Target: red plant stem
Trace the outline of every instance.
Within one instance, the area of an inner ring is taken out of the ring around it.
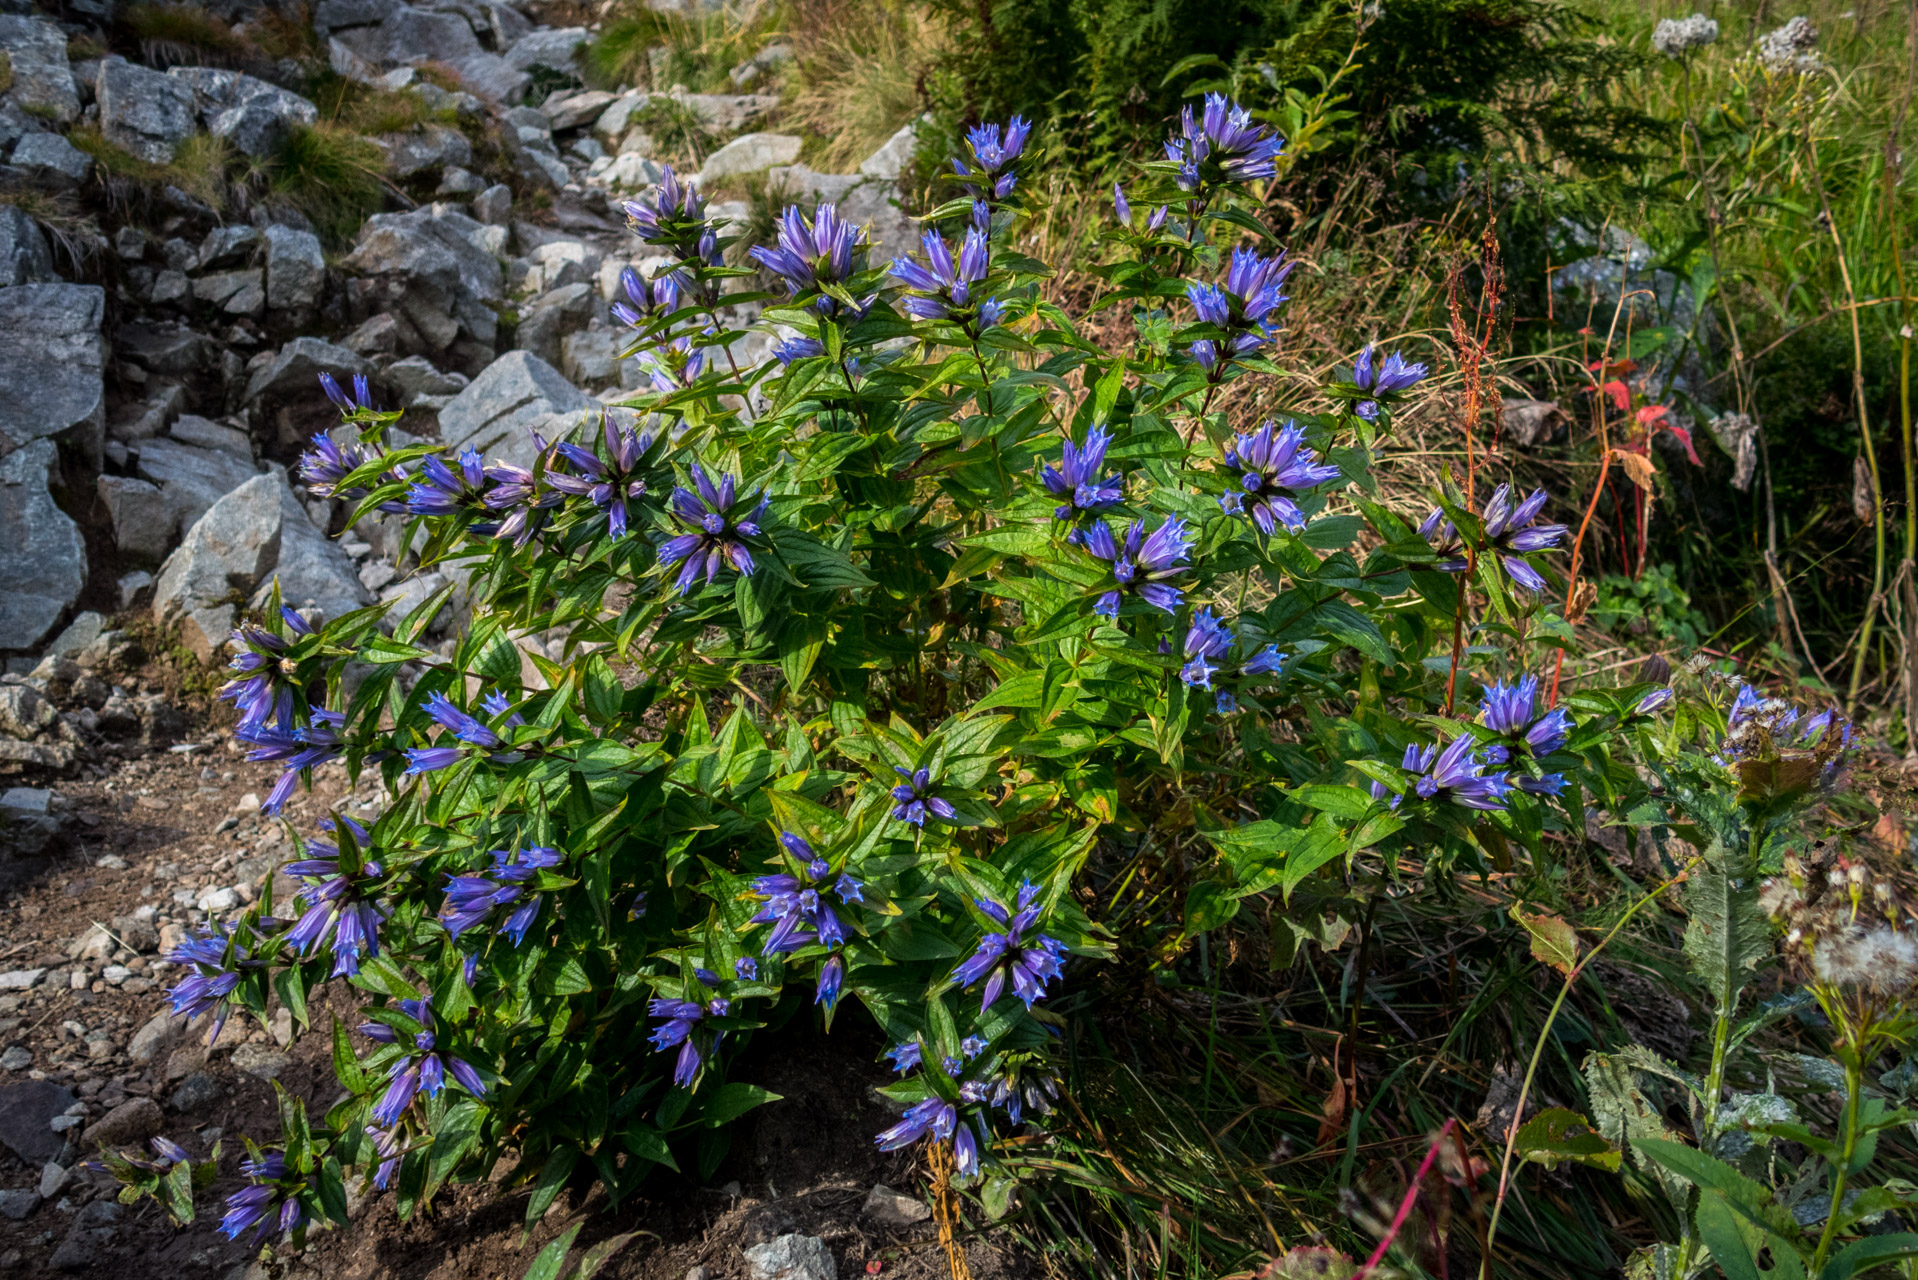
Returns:
[[[1355,1275],[1354,1280],[1367,1280],[1385,1256],[1416,1203],[1425,1178],[1430,1171],[1444,1142],[1451,1131],[1455,1121],[1448,1117],[1433,1141],[1406,1193],[1386,1233],[1368,1260]]]
[[[1578,583],[1582,552],[1582,543],[1593,517],[1598,498],[1604,487],[1610,463],[1611,452],[1608,447],[1602,452],[1600,472],[1594,483],[1589,502],[1575,539],[1571,560],[1566,598],[1566,609],[1570,611]],[[1555,707],[1559,697],[1564,651],[1561,647],[1557,654],[1548,707]]]

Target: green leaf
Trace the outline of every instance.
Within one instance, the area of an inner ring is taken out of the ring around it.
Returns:
[[[1846,1246],[1831,1257],[1820,1274],[1819,1280],[1847,1280],[1869,1267],[1897,1259],[1918,1257],[1918,1234],[1901,1232],[1891,1234],[1865,1237]]]
[[[1545,912],[1528,912],[1520,904],[1514,904],[1510,911],[1511,917],[1526,930],[1531,940],[1531,953],[1536,959],[1569,977],[1577,966],[1579,950],[1575,929],[1561,917]]]
[[[525,1228],[529,1231],[544,1215],[563,1189],[577,1164],[580,1153],[576,1147],[563,1146],[555,1149],[549,1154],[534,1185],[525,1216]]]
[[[1603,1138],[1586,1118],[1564,1108],[1551,1108],[1540,1112],[1522,1126],[1516,1136],[1514,1150],[1520,1157],[1552,1168],[1564,1161],[1577,1162],[1616,1172],[1621,1164],[1622,1154]]]
[[[575,1268],[568,1272],[566,1280],[591,1280],[612,1257],[622,1250],[642,1233],[635,1231],[613,1236],[596,1244],[583,1255]]]
[[[1191,886],[1185,902],[1185,932],[1190,935],[1204,933],[1221,926],[1234,917],[1240,909],[1240,901],[1229,894],[1227,886],[1216,880],[1202,880]]]
[[[577,1222],[542,1249],[524,1275],[524,1280],[558,1280],[566,1257],[584,1224]]]
[[[716,1127],[727,1123],[766,1103],[781,1100],[782,1096],[760,1086],[741,1082],[730,1082],[721,1086],[706,1097],[702,1113],[703,1122],[709,1127]]]
[[[1746,1238],[1747,1227],[1733,1211],[1722,1193],[1708,1190],[1701,1193],[1695,1216],[1700,1238],[1728,1280],[1764,1280],[1764,1275],[1759,1271],[1752,1247]]]
[[[358,1062],[350,1043],[346,1029],[336,1016],[333,1023],[333,1066],[336,1077],[345,1089],[356,1095],[366,1092],[365,1074]]]
[[[1751,972],[1771,951],[1769,931],[1758,906],[1758,878],[1753,868],[1731,865],[1722,845],[1715,844],[1705,855],[1704,865],[1695,869],[1685,897],[1689,915],[1683,946],[1693,968],[1709,989],[1716,1009],[1731,1017]]]

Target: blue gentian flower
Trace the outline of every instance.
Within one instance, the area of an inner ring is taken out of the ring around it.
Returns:
[[[517,753],[500,750],[505,744],[493,729],[455,704],[442,692],[435,691],[424,700],[421,708],[432,720],[451,733],[460,743],[479,748],[495,763],[514,763],[522,757]],[[404,749],[403,753],[409,762],[405,775],[416,775],[434,772],[454,765],[468,754],[464,747],[451,744],[442,739],[437,746]]]
[[[615,301],[611,308],[613,315],[629,328],[644,329],[681,309],[684,294],[692,292],[689,284],[677,269],[664,272],[654,277],[649,285],[630,265],[621,272],[620,283],[628,301]]]
[[[256,1239],[276,1229],[283,1234],[290,1234],[304,1226],[308,1220],[306,1211],[298,1197],[306,1188],[305,1179],[294,1176],[282,1153],[269,1152],[241,1160],[241,1173],[251,1180],[249,1185],[229,1196],[219,1229],[232,1241],[250,1228],[256,1228]]]
[[[675,1064],[674,1084],[689,1088],[697,1076],[703,1057],[694,1031],[706,1017],[723,1017],[730,1011],[730,1001],[722,997],[714,997],[704,1003],[689,999],[680,1000],[657,996],[648,1003],[651,1016],[665,1020],[653,1032],[650,1038],[657,1052],[676,1047],[680,1050]],[[724,1033],[715,1033],[707,1050],[715,1052]]]
[[[1527,675],[1507,686],[1497,684],[1487,685],[1481,705],[1485,723],[1501,740],[1483,750],[1482,756],[1487,765],[1500,766],[1523,759],[1528,763],[1563,748],[1576,722],[1564,709],[1540,710],[1537,676]],[[1563,790],[1564,776],[1554,773],[1535,776],[1523,771],[1511,780],[1518,789],[1540,794],[1558,795]]]
[[[628,921],[639,921],[645,914],[648,907],[649,896],[646,891],[638,891],[630,903],[627,915]]]
[[[680,181],[669,165],[664,171],[650,199],[628,201],[622,206],[631,227],[643,242],[667,248],[683,259],[692,258],[707,259],[712,256],[705,242],[713,234],[705,219],[705,203],[697,187]]]
[[[421,461],[421,472],[410,482],[406,503],[408,513],[413,515],[448,516],[479,506],[482,500],[485,481],[483,458],[477,450],[467,449],[458,456],[456,473],[440,456],[429,456]]]
[[[1676,698],[1672,688],[1667,686],[1654,689],[1644,695],[1633,707],[1630,714],[1636,716],[1649,716],[1668,706]]]
[[[1547,499],[1546,491],[1539,488],[1521,502],[1514,504],[1511,486],[1502,484],[1495,489],[1483,512],[1483,523],[1489,551],[1496,555],[1516,586],[1533,593],[1544,591],[1546,581],[1522,556],[1557,546],[1569,531],[1564,524],[1538,524],[1538,517]],[[1444,558],[1436,566],[1446,572],[1465,572],[1469,561],[1460,554],[1455,530],[1440,508],[1434,508],[1418,530]]]
[[[978,908],[1005,928],[1000,932],[985,934],[973,955],[956,967],[951,978],[967,989],[984,979],[981,1007],[982,1013],[998,999],[1010,979],[1013,991],[1028,1007],[1044,995],[1047,983],[1061,974],[1060,964],[1066,953],[1064,943],[1040,933],[1028,940],[1026,935],[1039,922],[1040,910],[1032,904],[1039,888],[1030,881],[1023,882],[1012,910],[992,899],[975,899]]]
[[[291,723],[293,687],[279,678],[288,673],[281,664],[290,640],[257,624],[245,623],[231,633],[230,643],[237,651],[228,668],[239,673],[219,690],[219,698],[232,704],[240,714],[240,727],[257,727],[274,720]],[[315,634],[302,616],[289,607],[282,606],[281,617],[288,631],[298,638]]]
[[[368,379],[365,374],[355,374],[352,378],[352,391],[350,395],[343,391],[338,381],[328,372],[321,372],[318,377],[323,393],[339,408],[343,415],[350,415],[363,411],[377,412],[372,401]]]
[[[951,804],[937,796],[935,782],[926,768],[908,770],[900,766],[893,766],[903,781],[890,790],[895,803],[891,817],[923,828],[928,814],[945,821],[952,821],[957,814]]]
[[[294,898],[295,905],[305,911],[285,937],[303,956],[318,947],[332,951],[335,961],[331,977],[358,974],[362,959],[380,955],[378,930],[388,913],[370,898],[372,886],[384,873],[379,862],[365,861],[357,877],[341,870],[339,845],[315,839],[307,842],[306,857],[288,863],[281,869],[288,875],[308,882]],[[366,830],[350,818],[342,818],[356,844],[364,847],[370,838]],[[321,831],[334,832],[338,828],[332,818],[320,822]]]
[[[866,246],[863,228],[842,218],[833,203],[819,203],[812,220],[807,220],[796,205],[789,205],[779,220],[776,246],[753,246],[749,252],[754,259],[782,278],[790,295],[797,297],[820,290],[821,285],[842,284],[864,268]],[[823,316],[834,316],[841,304],[829,295],[821,291],[809,304]],[[851,317],[855,319],[864,312],[863,306]]]
[[[196,930],[166,954],[166,960],[187,969],[187,976],[167,992],[174,1017],[193,1018],[206,1014],[214,1015],[207,1043],[215,1043],[229,1013],[234,994],[243,979],[244,970],[258,968],[249,945],[236,935],[235,925],[228,923],[217,932]]]
[[[963,1178],[975,1175],[979,1168],[979,1143],[972,1126],[962,1122],[955,1106],[936,1096],[909,1107],[900,1122],[877,1135],[875,1141],[881,1151],[899,1150],[929,1136],[935,1142],[951,1140],[956,1169]]]
[[[1060,1097],[1059,1081],[1048,1072],[1036,1071],[1028,1072],[1020,1068],[1012,1068],[992,1080],[988,1085],[986,1099],[993,1105],[1002,1107],[1014,1124],[1020,1123],[1027,1106],[1041,1116],[1053,1111],[1052,1102]]]
[[[922,1061],[922,1047],[916,1039],[901,1042],[886,1052],[885,1056],[892,1061],[895,1072],[902,1075],[920,1066]]]
[[[1428,366],[1423,363],[1409,363],[1396,352],[1387,355],[1382,363],[1375,365],[1372,344],[1368,343],[1355,362],[1351,381],[1362,390],[1371,392],[1374,397],[1392,396],[1409,388],[1428,376]],[[1360,402],[1355,409],[1356,414],[1370,422],[1376,420],[1380,407],[1377,397]]]
[[[1211,678],[1218,669],[1214,662],[1229,652],[1234,640],[1233,632],[1215,617],[1208,606],[1194,616],[1184,641],[1184,655],[1187,661],[1180,671],[1180,678],[1187,686],[1212,690]]]
[[[497,930],[518,947],[538,915],[542,895],[528,891],[526,884],[536,872],[558,866],[563,859],[558,850],[534,845],[518,852],[494,850],[492,868],[483,874],[449,875],[439,919],[453,938],[486,920],[498,907],[513,907]]]
[[[388,1070],[389,1087],[379,1102],[370,1110],[369,1117],[379,1127],[391,1129],[421,1091],[431,1098],[439,1096],[448,1075],[474,1098],[485,1098],[488,1089],[476,1070],[468,1062],[438,1048],[430,997],[399,1002],[399,1009],[423,1028],[412,1036],[412,1049],[395,1060]],[[361,1024],[358,1030],[370,1039],[387,1044],[398,1044],[402,1033],[385,1024],[371,1021]]]
[[[703,569],[709,585],[723,564],[729,562],[741,575],[751,576],[755,564],[746,540],[762,535],[761,523],[771,499],[761,490],[757,505],[748,512],[745,507],[753,498],[736,494],[736,477],[726,472],[716,486],[697,461],[689,468],[698,493],[676,486],[669,503],[673,520],[686,532],[667,541],[659,552],[662,566],[682,565],[674,590],[687,591]]]
[[[1186,290],[1200,320],[1225,330],[1223,351],[1214,339],[1195,341],[1188,350],[1214,380],[1221,378],[1227,365],[1258,350],[1275,337],[1279,328],[1272,314],[1289,298],[1281,289],[1296,263],[1284,261],[1283,250],[1266,259],[1250,249],[1237,249],[1233,254],[1226,279],[1221,286],[1191,282]]]
[[[789,366],[796,360],[826,355],[826,346],[817,339],[800,336],[777,343],[774,347],[772,353],[782,366]]]
[[[302,772],[339,758],[344,748],[336,732],[344,725],[344,713],[314,709],[310,724],[299,726],[277,721],[249,726],[243,725],[236,729],[235,737],[252,748],[247,757],[249,762],[282,762],[285,770],[261,806],[262,812],[277,816],[291,796]]]
[[[977,1035],[972,1035],[963,1040],[961,1044],[961,1052],[964,1058],[969,1061],[985,1051],[989,1046],[989,1042]]]
[[[753,957],[743,956],[736,959],[734,966],[736,979],[743,981],[756,981],[759,976],[757,961]]]
[[[333,439],[330,432],[321,432],[312,438],[312,447],[301,455],[298,465],[299,474],[309,491],[316,496],[355,502],[365,496],[366,490],[360,487],[341,488],[340,483],[346,476],[381,455],[379,448],[363,443],[340,444]],[[405,512],[404,503],[389,501],[380,504],[378,510],[391,514]],[[392,471],[382,474],[381,480],[392,479]]]
[[[694,346],[692,334],[682,334],[670,342],[639,352],[638,361],[653,390],[661,394],[671,394],[693,386],[707,369],[707,353],[705,348]]]
[[[638,472],[656,442],[651,432],[642,433],[633,427],[619,428],[610,415],[601,411],[601,432],[604,457],[592,450],[570,442],[560,442],[553,450],[576,470],[576,474],[549,468],[545,475],[549,485],[563,493],[583,497],[608,513],[608,536],[616,540],[628,534],[628,500],[640,498],[648,488]]]
[[[1217,182],[1241,182],[1276,176],[1276,159],[1283,153],[1284,141],[1251,118],[1249,111],[1219,93],[1206,94],[1201,115],[1196,118],[1190,105],[1183,109],[1179,131],[1163,144],[1168,158],[1179,165],[1177,181],[1182,190],[1195,193]]]
[[[1414,776],[1413,793],[1422,799],[1453,803],[1476,810],[1502,810],[1506,808],[1503,798],[1512,787],[1504,772],[1485,773],[1485,764],[1470,735],[1459,735],[1441,751],[1436,745],[1409,745],[1404,754],[1401,767]],[[1374,799],[1385,799],[1389,793],[1383,785],[1375,781],[1370,788]],[[1397,808],[1404,797],[1391,796],[1391,807]]]
[[[1087,553],[1110,564],[1115,586],[1101,594],[1093,612],[1116,620],[1125,594],[1135,593],[1147,603],[1168,613],[1176,611],[1183,599],[1182,589],[1169,584],[1168,580],[1186,572],[1190,566],[1185,563],[1193,540],[1183,520],[1170,516],[1147,538],[1144,520],[1135,520],[1128,530],[1123,544],[1118,543],[1105,521],[1094,521],[1086,532],[1083,545]]]
[[[1022,152],[1031,128],[1030,122],[1016,113],[1002,133],[999,125],[990,123],[975,125],[967,131],[968,158],[952,158],[952,167],[961,178],[976,179],[990,188],[991,198],[1002,200],[1010,195],[1016,184],[1016,175],[1007,168]],[[983,198],[979,186],[969,181],[966,188],[977,197]]]
[[[1075,446],[1069,438],[1064,441],[1061,467],[1045,466],[1041,478],[1048,491],[1064,500],[1055,510],[1055,519],[1071,521],[1080,514],[1101,512],[1118,503],[1123,498],[1123,477],[1117,473],[1100,477],[1111,438],[1102,426],[1094,426],[1088,431],[1084,446]],[[1076,546],[1082,539],[1083,535],[1076,528],[1068,537]]]
[[[397,1134],[394,1130],[377,1128],[371,1125],[363,1126],[363,1131],[371,1142],[378,1162],[373,1179],[373,1185],[378,1190],[386,1190],[392,1176],[397,1170],[400,1163]]]
[[[1275,645],[1268,645],[1246,662],[1241,669],[1244,675],[1277,674],[1282,671],[1287,655],[1278,651]]]
[[[964,324],[974,317],[980,329],[1001,323],[1005,309],[997,299],[975,301],[971,288],[987,276],[990,264],[990,242],[985,232],[975,226],[967,231],[956,261],[946,241],[934,230],[923,232],[922,241],[926,263],[905,257],[893,259],[888,270],[908,291],[902,302],[903,309],[915,318],[926,320],[953,318]]]
[[[765,956],[791,952],[815,943],[833,949],[844,945],[847,936],[843,924],[825,896],[828,881],[833,879],[831,866],[800,836],[782,832],[778,840],[799,869],[797,873],[781,872],[760,876],[753,881],[753,893],[766,901],[748,923],[773,923],[761,947]],[[841,875],[832,889],[844,904],[858,899],[860,885],[849,876]]]
[[[1278,526],[1296,533],[1304,529],[1306,521],[1293,496],[1338,477],[1341,471],[1334,465],[1316,463],[1316,451],[1304,445],[1304,430],[1291,422],[1281,429],[1270,419],[1254,433],[1236,435],[1224,454],[1227,468],[1241,472],[1239,486],[1220,497],[1221,508],[1232,514],[1247,513],[1262,533],[1270,536]]]

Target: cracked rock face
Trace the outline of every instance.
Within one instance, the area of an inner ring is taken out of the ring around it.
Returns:
[[[48,636],[79,594],[85,582],[87,568],[85,544],[76,524],[55,504],[48,484],[56,463],[56,449],[51,440],[40,439],[16,448],[0,460],[0,581],[8,585],[0,595],[0,649],[31,649]]]

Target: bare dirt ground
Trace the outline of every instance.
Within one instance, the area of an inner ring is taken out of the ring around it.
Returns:
[[[870,1274],[930,1280],[948,1273],[932,1221],[889,1222],[866,1207],[876,1183],[923,1196],[926,1175],[911,1153],[878,1154],[871,1137],[892,1119],[871,1088],[887,1079],[877,1035],[843,1018],[835,1035],[782,1034],[778,1051],[747,1052],[739,1074],[784,1096],[740,1124],[730,1154],[707,1186],[663,1172],[615,1209],[599,1190],[565,1192],[521,1246],[525,1194],[486,1184],[452,1189],[414,1221],[399,1222],[389,1195],[356,1202],[351,1229],[315,1233],[302,1253],[267,1257],[218,1233],[219,1201],[237,1187],[243,1136],[271,1140],[277,1129],[272,1082],[306,1099],[317,1114],[340,1096],[330,1069],[330,1020],[355,1006],[345,988],[312,1003],[313,1030],[298,1035],[284,1012],[266,1028],[236,1016],[213,1047],[166,1017],[165,988],[179,977],[160,957],[182,932],[250,899],[290,849],[282,826],[256,813],[277,766],[249,764],[230,747],[219,717],[162,666],[102,674],[178,707],[170,728],[136,743],[95,741],[83,764],[63,773],[0,765],[0,791],[22,786],[48,792],[45,847],[21,847],[21,829],[0,829],[0,915],[0,1271],[14,1275],[81,1275],[229,1280],[459,1280],[520,1277],[541,1245],[581,1221],[579,1248],[619,1232],[640,1232],[601,1276],[750,1280],[743,1248],[792,1231],[824,1238],[843,1278]],[[155,1205],[116,1206],[117,1185],[81,1166],[103,1139],[138,1144],[161,1133],[199,1157],[221,1140],[220,1176],[191,1227],[177,1229]],[[284,815],[300,831],[334,808],[373,814],[380,803],[376,778],[352,792],[336,765]],[[990,1280],[1035,1274],[1033,1263],[986,1235],[965,1244],[972,1275]]]

